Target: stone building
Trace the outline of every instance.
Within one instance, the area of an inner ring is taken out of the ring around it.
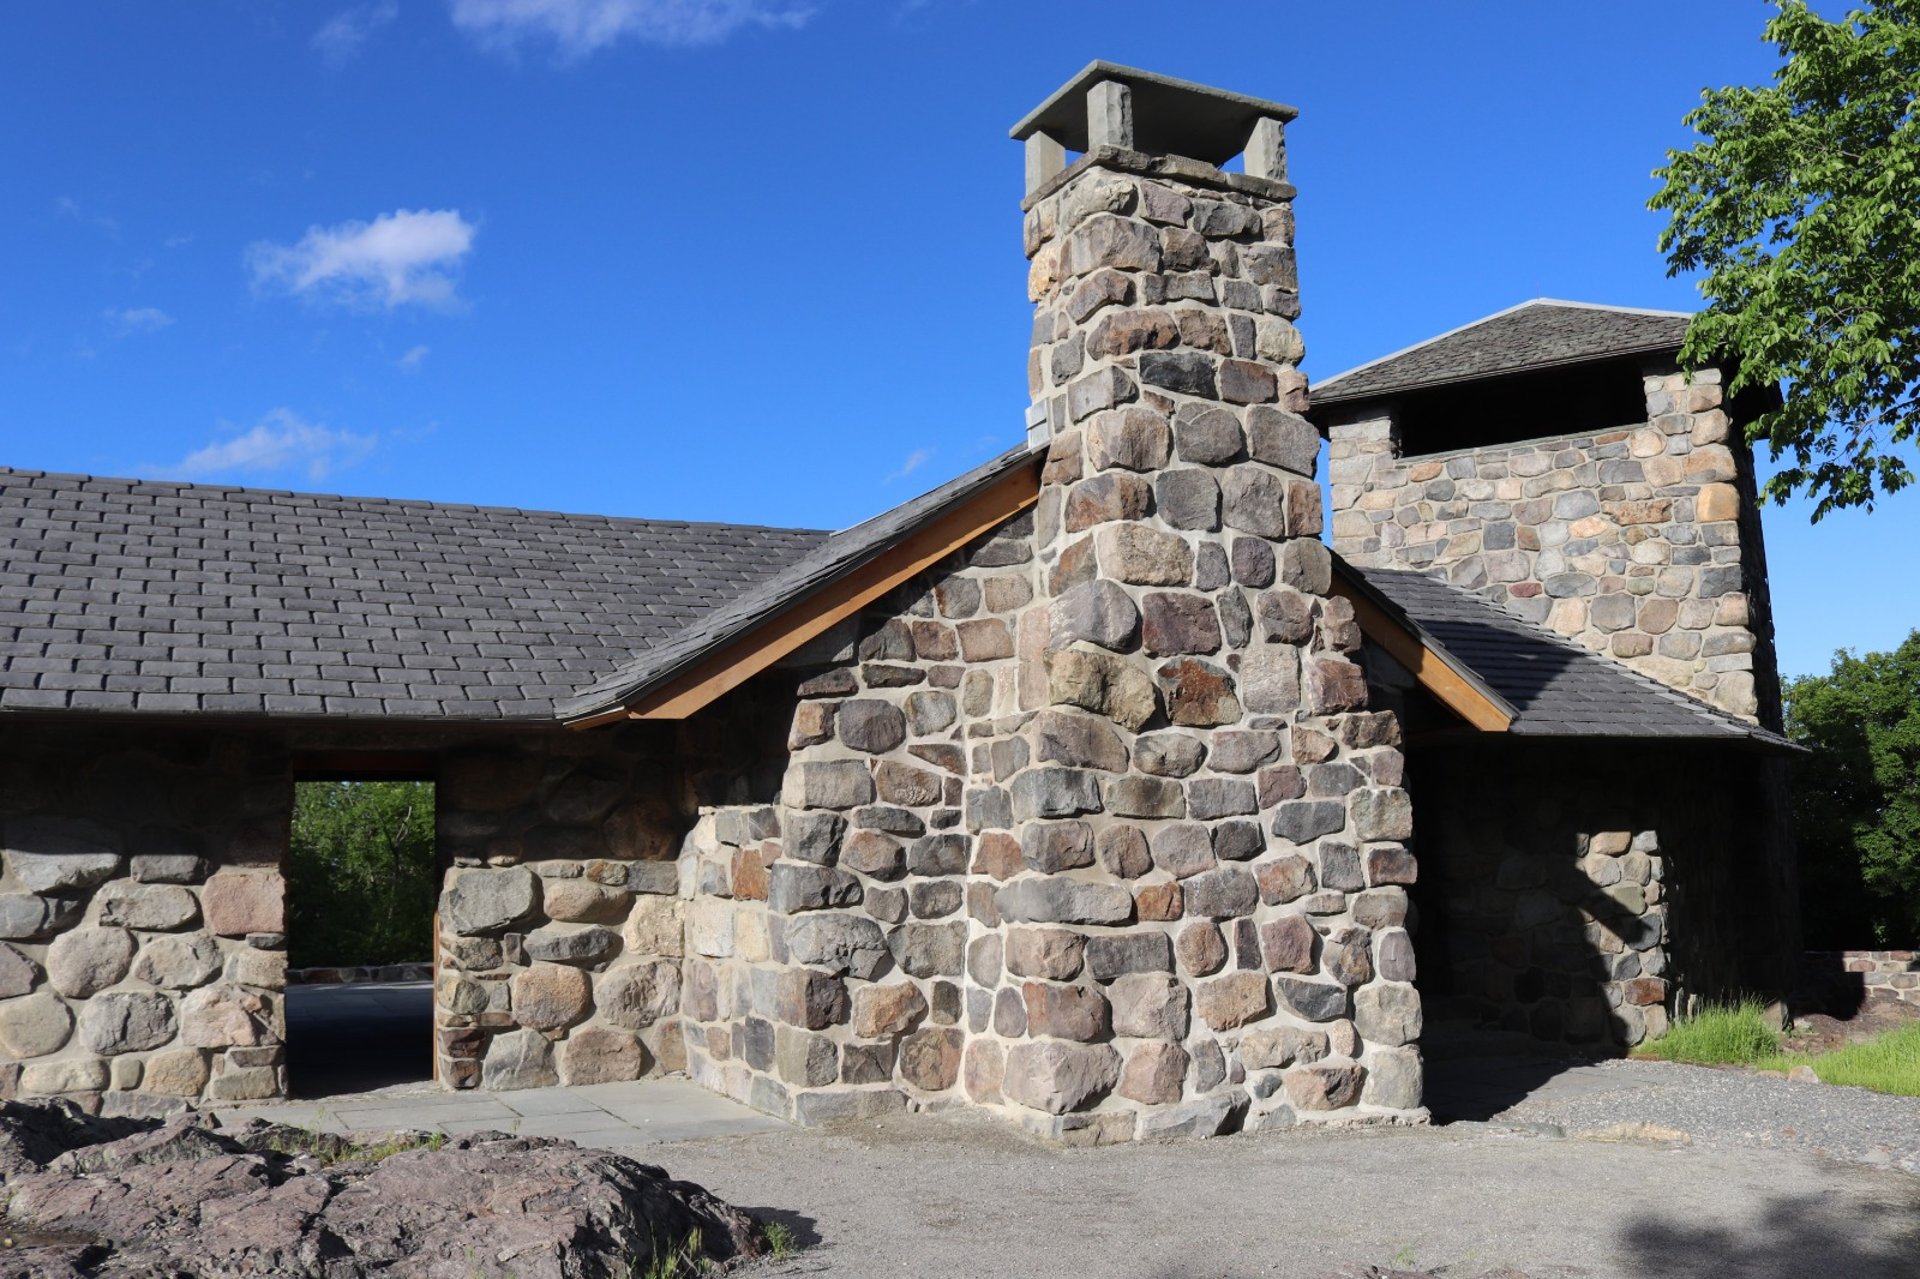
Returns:
[[[1024,230],[1034,316],[1026,438],[1003,456],[867,523],[837,533],[655,522],[0,470],[0,1090],[134,1113],[285,1092],[283,860],[296,779],[430,777],[446,883],[437,915],[435,1075],[452,1089],[616,1080],[669,1071],[805,1124],[907,1107],[975,1106],[1057,1139],[1103,1141],[1313,1121],[1421,1121],[1422,1030],[1440,1019],[1604,1046],[1635,1042],[1690,994],[1766,987],[1792,940],[1790,859],[1772,803],[1781,746],[1751,472],[1713,378],[1672,372],[1680,321],[1586,308],[1533,305],[1336,379],[1308,406],[1283,132],[1292,108],[1096,62],[1014,128],[1028,156]],[[1333,545],[1322,539],[1321,431],[1332,438]]]

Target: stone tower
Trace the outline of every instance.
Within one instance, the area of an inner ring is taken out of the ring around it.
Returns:
[[[993,726],[991,780],[1006,799],[1018,874],[997,892],[1003,967],[991,1032],[969,1043],[969,1065],[1002,1074],[1005,1101],[1027,1125],[1052,1135],[1214,1131],[1227,1122],[1279,1123],[1328,1113],[1415,1113],[1420,1100],[1419,1015],[1404,924],[1410,821],[1393,718],[1369,713],[1351,606],[1330,596],[1315,429],[1302,415],[1306,402],[1284,130],[1291,108],[1096,62],[1013,129],[1027,149],[1026,240],[1034,314],[1029,442],[1047,457],[1034,523],[1037,605],[1020,618],[1017,701]],[[1244,173],[1219,167],[1244,153]]]
[[[1423,365],[1425,381],[1396,380],[1394,356],[1342,375],[1315,389],[1314,417],[1330,436],[1334,549],[1356,566],[1434,571],[1527,619],[1738,716],[1779,728],[1779,688],[1753,464],[1741,427],[1759,406],[1725,397],[1718,368],[1683,375],[1674,361],[1689,316],[1539,300],[1487,318],[1400,355]],[[1454,372],[1478,361],[1483,367],[1466,377]]]

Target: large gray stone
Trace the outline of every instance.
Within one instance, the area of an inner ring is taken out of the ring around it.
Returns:
[[[142,992],[108,992],[94,997],[85,1004],[80,1015],[80,1037],[88,1051],[104,1056],[157,1048],[171,1041],[179,1030],[179,1023],[172,999],[163,994]]]
[[[47,893],[75,892],[96,886],[115,876],[121,868],[122,859],[118,854],[104,851],[57,853],[43,853],[8,850],[7,861],[21,886],[33,892]]]
[[[1354,998],[1354,1024],[1362,1039],[1372,1044],[1395,1047],[1416,1042],[1423,1026],[1420,996],[1413,986],[1394,983],[1376,983],[1361,988]]]
[[[125,977],[133,961],[136,944],[129,933],[118,927],[82,927],[62,934],[53,941],[47,952],[46,965],[49,984],[62,995],[77,999],[86,999],[115,984]]]
[[[85,903],[73,899],[45,897],[28,893],[0,894],[0,940],[41,940],[78,922],[84,911]]]
[[[560,1081],[554,1065],[553,1044],[547,1037],[534,1030],[523,1029],[494,1035],[482,1063],[481,1087],[491,1090],[507,1090],[556,1086]]]
[[[964,919],[942,924],[908,923],[894,930],[890,942],[896,961],[902,970],[915,977],[959,977],[964,971],[968,925]]]
[[[853,699],[840,704],[836,718],[837,730],[842,742],[853,749],[875,754],[884,753],[898,747],[905,739],[907,731],[906,718],[900,709],[892,703],[875,699]]]
[[[28,993],[42,977],[41,967],[15,947],[5,943],[0,943],[0,999],[12,998]]]
[[[72,1015],[67,1006],[52,994],[44,992],[0,1002],[0,1046],[15,1059],[43,1056],[61,1048],[71,1036],[73,1025]]]
[[[537,878],[527,868],[516,867],[498,870],[458,869],[450,873],[452,882],[441,898],[440,911],[443,923],[452,932],[465,935],[483,935],[504,932],[534,916],[541,900]]]
[[[1003,918],[1016,922],[1113,924],[1125,922],[1132,917],[1133,897],[1124,886],[1112,883],[1089,883],[1054,877],[1028,877],[1012,881],[998,890],[995,899],[996,907]]]
[[[116,883],[102,890],[98,896],[101,923],[148,931],[172,931],[190,927],[200,920],[199,904],[190,889],[170,884]]]
[[[1128,761],[1127,749],[1118,731],[1103,717],[1074,710],[1055,709],[1039,712],[1031,722],[1033,757],[1040,762],[1057,763],[1076,768],[1093,768],[1109,772],[1125,771]]]
[[[769,869],[766,898],[769,910],[781,914],[793,914],[807,910],[858,904],[862,896],[861,884],[854,876],[844,871],[816,865],[782,861]]]
[[[869,980],[877,976],[890,960],[890,952],[885,936],[874,920],[841,912],[811,912],[795,918],[787,924],[785,941],[793,962],[819,967]]]
[[[1139,612],[1125,590],[1110,580],[1098,578],[1075,585],[1054,600],[1049,609],[1051,647],[1063,648],[1075,641],[1086,641],[1117,652],[1127,651],[1133,647],[1139,628]]]
[[[1084,1044],[1050,1040],[1017,1044],[1008,1052],[1002,1086],[1005,1096],[1019,1104],[1051,1114],[1059,1114],[1078,1109],[1113,1087],[1119,1077],[1120,1055],[1108,1044]]]
[[[1284,1006],[1308,1021],[1322,1022],[1331,1021],[1345,1016],[1348,1009],[1348,990],[1339,984],[1283,976],[1274,978],[1274,987]]]
[[[619,935],[610,929],[597,926],[571,926],[550,924],[528,933],[524,940],[525,952],[530,959],[557,964],[589,966],[603,962],[619,952],[621,944]]]
[[[866,764],[858,760],[808,761],[795,762],[787,771],[782,788],[782,797],[785,803],[795,808],[844,810],[872,802],[875,796],[874,782]]]
[[[837,813],[822,810],[790,812],[782,819],[782,851],[786,856],[823,866],[833,865],[838,858],[846,830],[846,819]]]
[[[1102,807],[1098,779],[1083,770],[1063,768],[1040,768],[1028,770],[1015,778],[1010,789],[1015,820],[1025,821],[1038,818],[1069,817],[1084,813],[1100,811]]]
[[[1409,1110],[1420,1107],[1423,1090],[1423,1075],[1421,1059],[1416,1049],[1409,1048],[1377,1048],[1369,1055],[1366,1081],[1361,1099],[1367,1103],[1393,1109]]]
[[[1219,919],[1233,918],[1251,914],[1259,900],[1258,884],[1252,872],[1237,866],[1223,866],[1196,875],[1184,881],[1186,910],[1191,915]]]

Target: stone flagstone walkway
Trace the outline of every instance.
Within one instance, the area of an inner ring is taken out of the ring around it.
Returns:
[[[492,1129],[519,1135],[563,1137],[585,1146],[608,1148],[789,1129],[787,1124],[717,1096],[683,1078],[660,1078],[646,1081],[501,1092],[448,1092],[426,1086],[301,1101],[218,1109],[223,1124],[254,1118],[343,1134],[374,1132],[403,1128],[457,1135]]]

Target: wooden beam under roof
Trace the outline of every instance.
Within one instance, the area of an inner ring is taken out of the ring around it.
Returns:
[[[574,722],[573,727],[582,728],[629,719],[683,720],[917,575],[1033,506],[1039,497],[1039,456],[1032,466],[1020,467],[886,549],[865,564],[784,609],[622,709]]]
[[[1360,631],[1402,665],[1422,688],[1480,732],[1507,733],[1513,719],[1509,709],[1457,670],[1448,656],[1431,645],[1416,630],[1384,608],[1349,576],[1336,570],[1330,592],[1351,602]]]

